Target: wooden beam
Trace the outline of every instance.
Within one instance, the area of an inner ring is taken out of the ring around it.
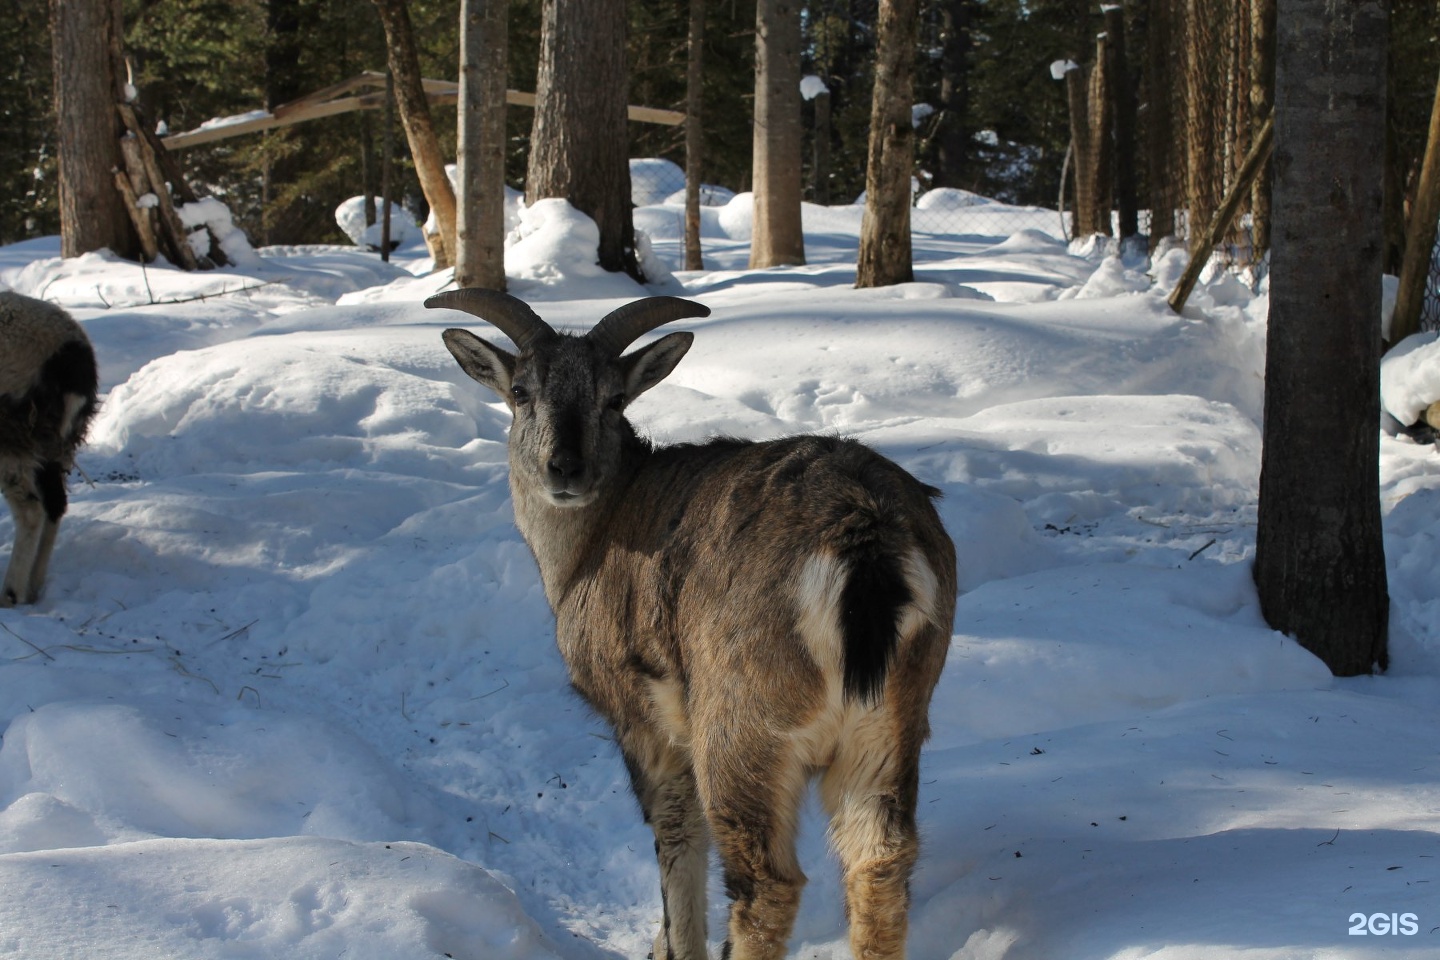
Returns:
[[[275,108],[272,112],[233,122],[216,122],[196,129],[167,136],[162,141],[169,150],[179,150],[234,137],[364,109],[380,109],[384,102],[384,73],[367,72],[358,76],[307,95]],[[676,126],[684,122],[685,114],[679,111],[633,105],[627,108],[629,119],[636,122]],[[432,106],[454,105],[458,99],[458,83],[444,80],[425,79],[422,83]],[[511,105],[534,108],[536,101],[535,93],[508,90],[506,102]],[[345,96],[366,88],[381,88],[381,92]]]

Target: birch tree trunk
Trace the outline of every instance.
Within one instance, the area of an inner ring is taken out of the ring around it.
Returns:
[[[456,228],[455,282],[460,288],[479,287],[503,292],[506,286],[504,255],[505,223],[505,128],[508,49],[508,0],[462,0],[460,15],[461,56],[457,126],[459,192]]]
[[[1387,6],[1384,0],[1278,0],[1271,293],[1267,340],[1266,384],[1255,576],[1264,615],[1272,627],[1295,637],[1339,675],[1365,674],[1387,665],[1388,598],[1378,488],[1382,145],[1385,137]]]
[[[866,183],[867,198],[861,228],[856,287],[872,287],[913,281],[910,207],[915,138],[912,117],[914,60],[918,37],[918,0],[880,0],[875,75],[872,103]]]
[[[758,0],[756,7],[756,73],[753,152],[754,223],[749,268],[805,264],[801,210],[802,188],[802,139],[800,78],[801,0]]]

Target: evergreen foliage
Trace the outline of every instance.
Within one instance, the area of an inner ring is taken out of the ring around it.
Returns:
[[[29,237],[58,233],[59,227],[55,161],[55,133],[50,111],[51,91],[51,53],[45,0],[6,0],[0,7],[0,68],[3,72],[5,95],[0,101],[0,244],[12,243]]]
[[[385,65],[383,33],[372,0],[124,0],[127,48],[149,118],[178,133],[208,120],[273,106]],[[914,100],[937,107],[942,76],[941,10],[966,3],[971,31],[964,122],[972,152],[947,181],[1008,202],[1054,206],[1070,131],[1063,88],[1049,76],[1054,59],[1092,60],[1101,18],[1094,0],[922,0]],[[225,140],[176,153],[195,188],[224,198],[255,243],[344,242],[332,214],[341,201],[379,185],[382,117],[375,111],[337,116],[262,134]],[[0,10],[0,61],[8,93],[0,107],[0,244],[58,231],[47,9],[45,0],[6,0]],[[805,10],[802,71],[824,77],[831,92],[829,196],[834,203],[851,202],[864,190],[878,0],[808,0]],[[755,0],[712,0],[706,8],[703,179],[738,191],[751,188]],[[1439,60],[1440,13],[1434,4],[1396,3],[1392,30],[1389,164],[1397,207],[1422,151]],[[683,110],[685,94],[686,4],[629,2],[630,103]],[[428,77],[456,79],[458,59],[458,3],[454,0],[409,0],[423,71]],[[535,90],[541,0],[512,0],[510,27],[510,87]],[[662,156],[684,165],[683,128],[631,123],[628,132],[632,157]],[[523,189],[533,113],[513,106],[507,116],[507,183]],[[396,196],[422,218],[426,213],[404,144],[396,134]],[[919,123],[916,174],[924,185],[934,174],[936,113]],[[443,153],[455,158],[455,111],[444,107],[433,112]],[[1129,3],[1131,30],[1143,31],[1145,4]],[[814,101],[804,103],[806,137],[814,137]],[[806,143],[804,181],[809,189],[813,151]],[[1144,48],[1143,37],[1126,37],[1133,58]]]

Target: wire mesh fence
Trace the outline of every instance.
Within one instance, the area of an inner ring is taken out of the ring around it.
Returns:
[[[1440,241],[1432,250],[1424,297],[1422,301],[1419,322],[1420,331],[1431,332],[1440,330]]]

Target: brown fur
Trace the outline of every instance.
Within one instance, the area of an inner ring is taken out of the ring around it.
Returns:
[[[81,327],[64,311],[53,305],[9,292],[0,292],[0,489],[14,516],[16,533],[0,597],[0,608],[36,601],[43,586],[60,521],[68,505],[64,482],[96,408],[96,375],[93,351]]]
[[[817,774],[843,871],[856,960],[904,956],[908,878],[918,855],[915,816],[920,748],[928,733],[928,704],[948,649],[956,586],[954,552],[925,487],[894,464],[855,441],[809,436],[758,443],[730,440],[655,449],[636,436],[623,415],[623,405],[668,374],[690,343],[688,334],[673,334],[622,358],[575,337],[546,338],[515,357],[462,331],[447,331],[446,342],[470,376],[500,392],[517,416],[510,440],[511,485],[518,527],[535,554],[557,622],[557,640],[576,689],[613,726],[640,805],[656,836],[666,918],[656,942],[656,960],[705,958],[704,899],[706,833],[718,850],[731,903],[727,948],[732,960],[783,957],[805,879],[795,854],[796,824],[804,792]],[[878,621],[894,623],[880,648],[848,646],[859,607],[878,602],[888,595]],[[845,659],[859,651],[877,694],[848,681]],[[878,584],[875,598],[846,592],[854,577]],[[567,478],[554,471],[563,451]]]

